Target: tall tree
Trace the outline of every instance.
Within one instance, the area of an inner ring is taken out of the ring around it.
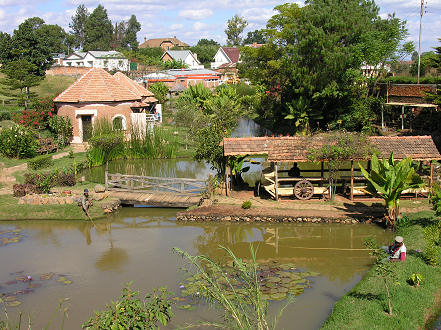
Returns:
[[[112,38],[113,34],[113,27],[112,23],[108,17],[107,11],[102,5],[98,5],[95,9],[86,20],[84,24],[84,35],[85,35],[83,47],[83,51],[96,50],[101,50],[106,51],[111,49]]]
[[[75,39],[75,46],[81,48],[82,50],[85,39],[85,23],[88,17],[89,17],[89,13],[87,9],[84,4],[80,4],[77,8],[74,16],[71,17],[72,21],[69,24],[69,28],[71,29],[71,33],[74,35]]]
[[[241,71],[245,77],[266,87],[267,99],[261,115],[278,124],[279,129],[292,133],[298,115],[308,119],[310,129],[323,128],[331,128],[353,123],[354,117],[361,121],[374,117],[375,113],[370,110],[369,99],[366,104],[359,104],[359,100],[365,100],[367,96],[366,79],[362,74],[361,67],[363,63],[379,64],[395,57],[399,47],[407,32],[404,23],[393,15],[383,20],[379,15],[379,9],[372,0],[309,0],[304,7],[289,3],[276,7],[277,14],[269,19],[266,29],[268,41],[264,46],[257,49],[247,48],[241,52],[242,60]],[[283,117],[288,120],[283,126]],[[305,101],[299,103],[300,97]]]
[[[135,15],[131,15],[131,16],[127,23],[126,28],[125,34],[122,40],[122,47],[126,48],[130,48],[132,50],[136,50],[138,47],[139,43],[137,40],[137,34],[141,29],[141,25],[137,20],[136,16]]]
[[[17,60],[11,61],[2,67],[1,72],[5,74],[5,78],[1,79],[0,83],[6,87],[0,91],[2,94],[10,97],[17,98],[21,104],[24,104],[26,109],[32,96],[30,91],[30,87],[37,86],[43,78],[35,74],[36,69],[36,65],[29,62],[25,59],[21,59]]]
[[[10,35],[8,33],[0,31],[0,63],[5,63],[11,57],[12,45],[12,39]]]
[[[267,38],[266,38],[264,30],[255,30],[247,33],[247,37],[244,39],[243,43],[246,44],[252,44],[254,43],[263,44],[267,42]]]
[[[113,49],[117,49],[121,47],[122,47],[126,48],[123,46],[123,40],[125,36],[127,23],[123,21],[119,23],[115,23],[114,30],[113,28],[113,33],[111,47]]]
[[[58,43],[56,34],[48,34],[48,30],[52,30],[52,28],[46,26],[41,18],[37,17],[26,19],[22,24],[19,25],[18,29],[14,30],[11,41],[11,56],[3,61],[6,63],[22,59],[34,65],[32,73],[39,76],[44,76],[46,71],[53,63],[52,53],[54,52],[54,46]]]
[[[212,39],[206,39],[204,38],[199,40],[196,46],[215,46],[219,47],[220,45],[219,43]]]
[[[248,24],[248,22],[244,19],[246,18],[241,17],[236,14],[231,19],[227,21],[227,28],[225,31],[227,38],[227,44],[230,46],[237,46],[241,45],[242,41],[242,37],[241,36],[243,32],[243,31]]]

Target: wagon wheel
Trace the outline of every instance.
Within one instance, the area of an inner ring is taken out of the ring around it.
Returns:
[[[298,182],[297,182],[294,187],[294,194],[298,199],[302,200],[306,200],[310,199],[313,195],[314,191],[314,188],[311,182],[307,180],[302,180]]]

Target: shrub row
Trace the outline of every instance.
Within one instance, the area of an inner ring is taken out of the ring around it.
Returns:
[[[29,169],[36,170],[37,170],[51,166],[53,163],[52,156],[50,155],[41,155],[27,161],[27,165]]]

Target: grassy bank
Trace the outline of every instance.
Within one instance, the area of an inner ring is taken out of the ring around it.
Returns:
[[[423,329],[430,321],[430,317],[435,315],[439,310],[438,300],[441,293],[441,267],[428,266],[424,261],[421,254],[415,251],[424,249],[425,245],[423,234],[423,228],[428,225],[437,221],[432,212],[427,211],[408,215],[412,224],[396,233],[404,237],[408,253],[407,261],[400,263],[396,263],[396,278],[390,286],[393,310],[393,316],[387,316],[387,301],[383,281],[374,275],[373,270],[369,271],[361,281],[336,304],[330,317],[323,325],[323,329]],[[417,289],[406,282],[414,272],[421,274],[423,279],[421,284]]]
[[[0,195],[0,221],[9,220],[84,220],[88,221],[88,219],[80,207],[76,204],[52,205],[28,205],[18,204],[18,199],[10,195]],[[102,202],[98,201],[90,208],[89,213],[94,220],[106,217],[101,206]]]

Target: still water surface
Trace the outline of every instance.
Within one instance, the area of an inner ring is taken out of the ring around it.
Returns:
[[[105,220],[97,222],[93,225],[88,222],[52,221],[0,222],[0,231],[20,228],[23,237],[19,242],[0,247],[0,293],[9,292],[15,285],[5,284],[20,275],[30,275],[42,285],[31,293],[19,295],[19,299],[23,303],[18,307],[10,308],[10,312],[21,310],[31,313],[34,329],[41,329],[47,322],[55,310],[60,298],[68,298],[69,317],[66,324],[66,329],[77,329],[97,309],[102,309],[106,303],[120,295],[121,288],[127,281],[134,281],[134,287],[145,293],[155,287],[166,286],[172,291],[179,292],[179,285],[186,277],[178,268],[183,265],[181,258],[171,252],[173,247],[179,247],[193,254],[205,254],[218,259],[224,255],[218,249],[219,245],[229,246],[238,256],[245,258],[249,255],[249,242],[254,243],[258,248],[258,261],[272,260],[294,263],[301,270],[320,272],[321,276],[311,279],[311,288],[306,289],[285,312],[280,323],[280,329],[317,329],[328,316],[334,303],[360,280],[372,261],[366,251],[350,250],[363,248],[362,244],[363,238],[373,235],[384,245],[391,239],[391,234],[373,225],[303,224],[226,224],[219,223],[201,224],[184,224],[175,222],[176,210],[148,208],[125,208]],[[177,310],[169,328],[174,328],[187,322],[201,320],[215,320],[217,314],[203,306],[194,311]],[[40,282],[39,275],[50,272],[61,274],[73,283],[66,284],[53,280]],[[283,303],[271,303],[270,309],[274,312]],[[58,329],[60,325],[58,318],[51,328]]]

